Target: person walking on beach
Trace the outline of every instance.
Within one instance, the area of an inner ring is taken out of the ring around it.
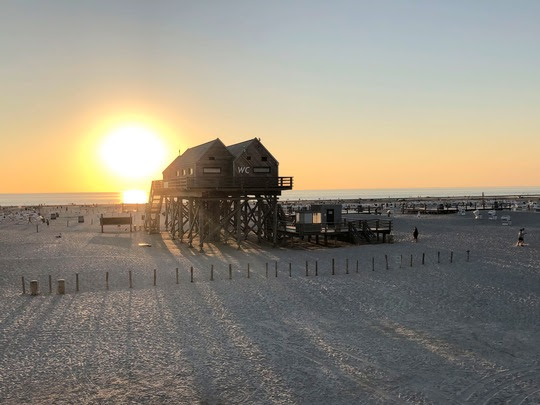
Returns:
[[[418,240],[418,235],[419,233],[417,227],[415,227],[413,233],[413,238],[414,242],[417,242]]]
[[[521,228],[518,233],[518,241],[516,246],[524,246],[524,236],[525,234],[524,229],[526,228]]]

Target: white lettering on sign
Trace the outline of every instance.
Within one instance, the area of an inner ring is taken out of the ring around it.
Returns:
[[[238,167],[238,172],[242,174],[243,173],[249,174],[250,172],[250,167]]]

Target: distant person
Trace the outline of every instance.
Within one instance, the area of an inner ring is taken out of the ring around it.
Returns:
[[[521,228],[518,233],[518,239],[517,246],[524,246],[524,236],[526,233],[524,231],[525,228]]]
[[[417,242],[418,240],[419,231],[418,231],[417,227],[415,227],[413,233],[413,238],[414,242]]]
[[[46,219],[46,225],[49,226],[49,219]]]

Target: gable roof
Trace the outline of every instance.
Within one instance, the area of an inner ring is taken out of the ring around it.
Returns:
[[[177,165],[191,164],[196,162],[200,160],[203,155],[213,146],[217,143],[226,149],[226,148],[222,141],[218,137],[216,139],[194,147],[189,148],[181,155],[176,157],[172,163],[164,170],[165,173],[169,168],[179,166]]]
[[[232,155],[233,155],[235,159],[239,157],[243,152],[252,142],[256,140],[256,138],[255,138],[253,139],[252,139],[235,144],[228,146],[227,148]]]

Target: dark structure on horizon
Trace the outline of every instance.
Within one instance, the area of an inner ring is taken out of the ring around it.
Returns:
[[[173,238],[186,239],[191,247],[194,239],[198,238],[201,252],[205,242],[233,239],[239,244],[251,234],[256,235],[259,242],[264,239],[276,244],[278,237],[278,222],[280,215],[278,198],[283,190],[292,190],[294,178],[278,176],[279,163],[257,138],[226,147],[219,138],[212,141],[188,149],[174,160],[163,172],[163,180],[156,180],[152,182],[145,220],[145,229],[151,233],[160,232],[160,221],[164,203],[165,225]]]

